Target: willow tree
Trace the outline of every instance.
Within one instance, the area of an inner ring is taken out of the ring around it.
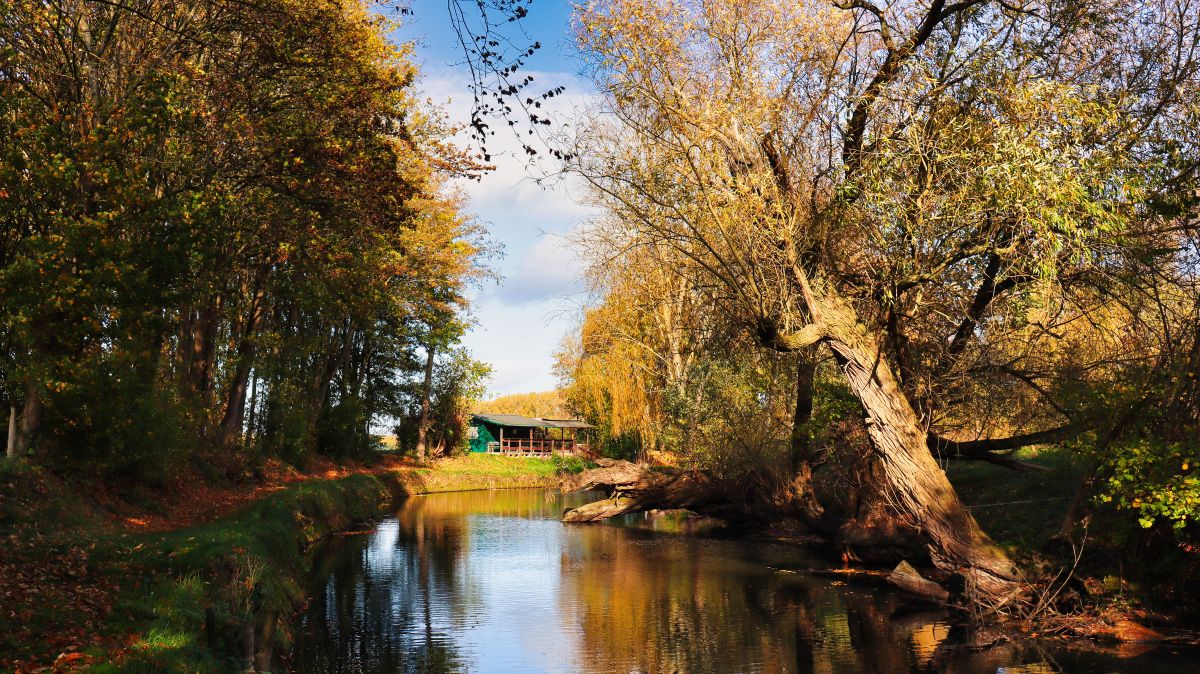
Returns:
[[[904,334],[947,343],[949,354],[1011,333],[1036,346],[1043,310],[1062,296],[1065,276],[1121,269],[1141,240],[1136,236],[1152,218],[1146,204],[1171,181],[1185,176],[1166,161],[1195,85],[1195,11],[1186,1],[1165,0],[1157,11],[1137,12],[1120,3],[869,2],[708,2],[614,0],[590,4],[581,14],[580,40],[603,102],[575,150],[576,168],[624,229],[624,249],[649,244],[670,246],[691,263],[679,268],[710,296],[711,310],[731,316],[765,348],[787,353],[828,347],[862,408],[877,478],[874,494],[841,532],[846,541],[917,541],[937,568],[963,577],[968,594],[987,601],[1006,596],[1016,588],[1015,569],[963,506],[930,451],[928,413],[900,380],[893,319],[904,302],[930,307],[907,315]]]
[[[568,339],[558,357],[557,369],[566,398],[574,412],[599,423],[608,442],[622,438],[636,442],[639,450],[666,448],[671,423],[666,412],[670,400],[689,398],[697,356],[713,330],[713,321],[696,320],[702,297],[688,288],[688,279],[672,270],[684,261],[668,247],[653,245],[639,247],[614,258],[610,252],[619,245],[619,223],[608,222],[589,228],[580,238],[579,244],[589,251],[588,280],[599,303],[585,312],[578,337]]]

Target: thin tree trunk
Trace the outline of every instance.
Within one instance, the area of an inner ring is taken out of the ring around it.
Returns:
[[[212,373],[213,357],[220,318],[223,299],[222,295],[217,295],[197,312],[196,320],[190,321],[191,329],[188,359],[188,393],[201,408],[207,407],[212,386]]]
[[[346,318],[342,328],[335,328],[332,335],[324,367],[317,372],[312,383],[307,429],[309,438],[315,443],[317,439],[319,420],[329,402],[332,383],[340,371],[344,371],[352,355],[353,349],[353,324],[351,318]],[[345,374],[341,378],[343,385],[341,390],[345,395]]]
[[[8,424],[6,451],[7,458],[12,459],[16,458],[17,434],[17,409],[16,405],[10,405],[10,412]]]
[[[250,314],[237,349],[235,371],[230,384],[226,399],[225,411],[220,426],[217,445],[224,450],[232,450],[242,436],[248,380],[253,367],[257,347],[255,339],[265,313],[264,289],[266,274],[264,269],[259,275],[254,295],[251,302]]]
[[[798,353],[796,381],[796,400],[790,439],[790,449],[791,501],[805,520],[811,524],[821,521],[824,509],[817,500],[813,488],[811,460],[812,445],[809,426],[813,410],[813,388],[816,365],[816,359],[811,348]]]
[[[257,393],[259,377],[252,373],[250,381],[250,389],[249,400],[250,406],[247,425],[248,431],[248,443],[253,443],[255,437],[256,419],[256,413],[258,406],[258,397]]]
[[[423,461],[426,457],[426,447],[428,431],[431,424],[431,406],[430,402],[435,354],[435,348],[430,344],[427,348],[427,353],[421,403],[421,411],[419,423],[416,449],[417,459]]]

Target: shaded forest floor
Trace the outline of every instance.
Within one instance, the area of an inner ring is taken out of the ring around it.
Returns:
[[[368,463],[316,460],[302,470],[279,463],[267,464],[253,480],[219,483],[194,474],[181,476],[161,488],[118,493],[110,485],[64,479],[32,465],[0,462],[0,657],[0,672],[71,671],[101,662],[100,671],[186,671],[210,655],[187,630],[212,619],[213,577],[223,584],[247,586],[241,596],[228,596],[218,610],[228,622],[262,607],[245,604],[277,602],[283,608],[299,593],[285,573],[274,575],[262,565],[296,565],[295,550],[337,529],[374,516],[398,494],[551,484],[559,470],[575,468],[545,460],[479,456],[457,457],[421,466],[401,456],[383,453]],[[233,663],[211,662],[213,670],[237,666]],[[181,629],[164,631],[163,624],[177,624]]]
[[[1065,636],[1132,642],[1154,641],[1166,634],[1193,641],[1196,633],[1181,628],[1194,626],[1200,618],[1200,551],[1169,532],[1142,529],[1131,515],[1105,507],[1090,507],[1089,521],[1073,532],[1074,545],[1057,537],[1084,472],[1065,449],[1021,450],[1019,459],[1051,469],[1046,472],[1016,472],[988,463],[952,462],[946,473],[984,530],[1036,581],[1047,582],[1056,595],[1054,604],[1028,623],[1027,629]]]

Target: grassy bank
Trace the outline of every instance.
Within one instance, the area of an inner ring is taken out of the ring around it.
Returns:
[[[1089,523],[1078,526],[1072,535],[1076,546],[1056,539],[1085,471],[1071,451],[1055,448],[1021,450],[1015,457],[1050,470],[1043,472],[1015,472],[998,466],[975,462],[953,462],[948,468],[948,476],[983,528],[1035,579],[1059,579],[1050,586],[1062,588],[1058,597],[1062,621],[1074,635],[1113,638],[1112,626],[1130,618],[1159,628],[1193,624],[1200,618],[1200,603],[1194,590],[1200,571],[1195,551],[1167,528],[1146,529],[1138,525],[1136,514],[1088,501]]]
[[[559,471],[583,468],[571,462],[470,455],[441,461],[428,467],[380,471],[286,485],[230,515],[195,526],[158,533],[135,533],[114,528],[99,509],[70,491],[69,485],[37,475],[35,469],[7,467],[0,489],[0,533],[19,545],[10,548],[6,564],[25,573],[34,590],[15,598],[16,610],[0,616],[0,670],[28,671],[54,663],[59,670],[89,669],[100,672],[244,671],[247,654],[257,653],[264,668],[271,651],[289,647],[286,629],[291,615],[303,600],[301,586],[307,572],[306,549],[322,538],[384,516],[396,500],[410,494],[481,489],[547,486]],[[38,489],[14,496],[32,478]]]
[[[545,486],[556,482],[556,476],[562,472],[578,472],[584,468],[583,461],[575,458],[537,459],[481,454],[471,454],[441,460],[427,468],[416,468],[398,474],[408,492],[413,494],[482,489],[532,487]]]
[[[963,500],[983,527],[993,539],[1019,556],[1027,551],[1042,549],[1059,530],[1084,471],[1065,450],[1048,450],[1024,450],[1016,458],[1050,469],[1045,472],[1018,472],[988,463],[967,461],[953,462],[948,467],[947,474]]]

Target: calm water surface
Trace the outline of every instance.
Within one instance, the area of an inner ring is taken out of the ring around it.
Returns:
[[[290,667],[301,673],[486,672],[1119,672],[1200,672],[1197,653],[1127,646],[1122,653],[1099,654],[1033,644],[1007,644],[984,650],[967,648],[965,629],[951,624],[946,613],[927,610],[882,587],[830,580],[804,571],[834,565],[822,552],[790,544],[679,535],[677,520],[636,516],[610,524],[564,525],[557,520],[562,511],[596,496],[563,496],[538,489],[440,494],[412,498],[370,534],[337,537],[319,551],[310,607],[300,618]]]

